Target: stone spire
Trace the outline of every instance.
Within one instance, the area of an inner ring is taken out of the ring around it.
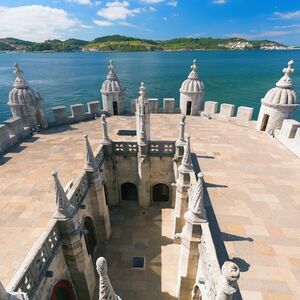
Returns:
[[[56,196],[56,198],[57,212],[55,216],[56,219],[67,219],[72,218],[75,209],[71,204],[65,193],[65,192],[60,182],[56,171],[52,171],[52,176],[54,177]]]
[[[145,131],[145,116],[146,115],[142,114],[140,116],[140,127],[138,139],[138,144],[141,145],[146,145],[147,143]]]
[[[207,220],[205,211],[204,206],[204,196],[203,189],[204,185],[203,178],[204,177],[202,173],[198,173],[198,180],[194,190],[193,189],[193,193],[192,197],[189,202],[188,211],[185,216],[186,219],[192,223],[198,223],[207,222]]]
[[[29,86],[28,82],[24,79],[24,73],[20,68],[19,64],[17,63],[15,63],[14,66],[14,71],[13,71],[16,77],[15,81],[13,85],[15,88],[20,89],[28,88]]]
[[[109,69],[109,71],[106,78],[108,79],[106,80],[118,80],[117,76],[114,70],[113,60],[109,60],[108,71]]]
[[[199,79],[197,71],[197,68],[196,59],[194,59],[192,64],[191,67],[191,71],[188,77],[188,79],[194,80],[198,80]]]
[[[84,168],[86,171],[93,172],[97,170],[97,163],[95,158],[91,147],[88,139],[88,135],[86,135],[84,136],[85,140],[86,151],[85,158],[85,166]]]
[[[185,143],[184,135],[185,129],[185,125],[186,125],[185,121],[186,119],[186,115],[182,114],[181,114],[180,118],[181,118],[180,126],[180,130],[179,135],[178,142],[183,143]]]
[[[291,59],[288,63],[288,67],[283,69],[284,76],[276,83],[276,86],[280,88],[291,88],[293,87],[292,78],[290,76],[294,71],[293,67],[294,61],[292,60]]]
[[[182,172],[192,172],[193,170],[193,168],[191,158],[190,140],[190,136],[188,136],[186,144],[182,161],[180,168]]]
[[[106,117],[103,113],[101,116],[102,131],[103,133],[103,139],[102,144],[104,145],[108,145],[112,143],[112,142],[108,135],[108,131]]]
[[[99,300],[120,300],[122,299],[118,296],[117,296],[110,282],[107,272],[107,263],[105,258],[103,257],[99,257],[96,262],[96,268],[99,275]]]

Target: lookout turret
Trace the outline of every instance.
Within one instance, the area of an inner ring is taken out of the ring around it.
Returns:
[[[108,68],[109,70],[108,74],[106,78],[107,78],[103,83],[100,91],[102,96],[103,108],[106,111],[111,115],[118,115],[124,113],[125,103],[124,104],[125,94],[125,88],[123,88],[121,83],[118,78],[115,72],[115,71],[112,59],[111,61],[110,59]]]
[[[192,70],[189,75],[187,79],[183,82],[181,87],[179,91],[180,91],[180,105],[181,113],[185,115],[199,115],[199,111],[202,104],[204,100],[204,83],[200,79],[197,70],[197,66],[195,58],[191,67]]]
[[[16,77],[13,88],[9,94],[8,104],[14,117],[19,117],[22,119],[24,126],[32,128],[39,126],[43,128],[47,128],[48,124],[45,113],[43,105],[43,99],[38,91],[30,87],[28,83],[24,78],[24,74],[17,63],[13,66],[15,67],[14,73]]]
[[[269,90],[261,101],[261,105],[258,119],[257,124],[257,131],[265,131],[271,133],[276,129],[282,128],[281,127],[284,119],[292,118],[293,113],[296,107],[298,106],[297,101],[297,96],[293,86],[292,80],[290,76],[294,71],[293,66],[294,62],[292,60],[288,62],[288,67],[283,69],[284,76],[276,83],[276,87]]]

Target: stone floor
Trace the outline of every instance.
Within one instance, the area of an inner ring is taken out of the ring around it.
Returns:
[[[147,209],[141,209],[136,202],[126,201],[122,201],[122,205],[111,209],[112,236],[109,244],[98,246],[94,255],[96,257],[103,256],[107,258],[110,280],[115,290],[122,299],[141,299],[145,300],[160,299],[169,300],[174,299],[177,268],[180,246],[174,244],[171,238],[172,209],[160,207],[151,207]],[[134,256],[145,257],[145,269],[132,269],[132,260]]]
[[[187,134],[191,134],[192,149],[204,174],[208,193],[207,206],[216,233],[221,235],[222,240],[217,249],[222,260],[227,254],[239,264],[242,271],[239,283],[243,299],[300,299],[300,160],[292,154],[275,140],[253,130],[227,123],[195,117],[187,117]],[[55,211],[55,200],[51,170],[56,168],[64,185],[79,175],[83,166],[84,150],[83,134],[88,133],[94,151],[101,140],[101,132],[99,120],[55,128],[43,134],[39,134],[14,148],[0,159],[0,239],[6,243],[0,249],[0,280],[6,285],[21,263]],[[171,140],[178,137],[179,115],[151,115],[152,126],[151,133],[153,139]],[[155,259],[154,252],[160,252],[153,249],[154,253],[149,253],[151,270],[146,270],[145,276],[154,276],[154,282],[160,285],[164,297],[172,297],[173,287],[167,286],[171,282],[166,271],[169,266],[153,269],[151,263],[155,264],[160,258]],[[108,118],[110,137],[124,141],[125,137],[116,137],[116,129],[135,129],[135,121],[133,117],[120,116]],[[161,226],[161,233],[154,248],[159,249],[159,243],[168,241],[168,234],[164,233],[164,222],[160,225],[156,222],[157,227]],[[149,282],[137,276],[142,281],[138,287],[153,286]],[[134,250],[135,242],[133,237],[127,246]],[[163,253],[167,246],[162,246],[161,261],[164,266]],[[131,292],[121,287],[122,295]],[[113,241],[118,244],[118,236],[113,236]],[[118,263],[128,264],[119,258]],[[136,222],[142,222],[137,215]],[[117,274],[111,274],[117,280]],[[217,221],[213,222],[214,213]],[[158,279],[161,271],[161,280]]]

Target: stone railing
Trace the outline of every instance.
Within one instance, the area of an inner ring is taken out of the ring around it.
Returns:
[[[175,99],[173,98],[164,98],[163,101],[163,107],[159,107],[158,102],[159,102],[158,98],[148,98],[149,106],[150,113],[180,113],[180,109],[179,107],[175,107]],[[134,114],[136,110],[136,103],[137,99],[133,99],[132,101],[131,99],[131,113]]]
[[[70,199],[71,204],[76,208],[78,208],[83,201],[87,193],[88,189],[88,180],[86,171],[83,171],[68,193],[68,199]]]
[[[300,158],[300,122],[297,121],[292,119],[287,119],[283,121],[283,123],[281,129],[277,130],[275,130],[274,135],[276,139],[286,147],[293,153],[298,157]]]
[[[58,227],[56,220],[52,220],[47,227],[44,232],[39,239],[34,245],[30,252],[19,269],[14,276],[8,286],[8,291],[13,292],[25,292],[30,300],[38,287],[43,278],[45,277],[47,269],[61,244],[60,235]]]
[[[175,142],[173,141],[150,141],[148,145],[148,152],[150,156],[166,156],[173,157],[175,153]],[[138,152],[138,144],[135,142],[113,142],[113,153],[116,155],[122,155],[127,156],[129,155],[136,156]]]
[[[252,117],[254,109],[250,107],[246,107],[242,106],[238,107],[236,115],[234,115],[235,105],[231,104],[223,103],[220,106],[220,111],[218,108],[220,103],[213,101],[206,101],[204,104],[204,110],[200,114],[201,116],[218,120],[232,123],[234,124],[251,128],[256,128],[256,121],[252,120]]]
[[[0,154],[4,152],[10,147],[16,144],[24,138],[30,135],[31,131],[31,129],[27,127],[24,127],[22,120],[18,117],[13,117],[9,119],[4,121],[3,124],[0,124]]]
[[[113,153],[116,155],[131,155],[136,156],[138,151],[138,147],[136,142],[113,142]]]
[[[175,142],[171,141],[151,141],[149,147],[149,152],[150,156],[169,156],[171,157],[175,155]]]
[[[98,149],[96,151],[95,159],[96,159],[98,166],[99,170],[100,169],[104,161],[104,154],[103,147],[101,144]]]

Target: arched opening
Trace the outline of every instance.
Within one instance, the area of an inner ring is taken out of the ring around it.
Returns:
[[[259,130],[264,131],[265,131],[267,127],[270,115],[268,114],[264,114],[263,119],[261,125],[261,129]]]
[[[161,183],[153,186],[153,191],[152,189],[153,195],[153,201],[156,202],[168,202],[169,200],[169,187],[165,184],[161,184]]]
[[[62,280],[61,280],[53,287],[51,296],[51,300],[76,300],[76,298],[73,289],[71,285],[68,281]]]
[[[138,199],[138,194],[136,185],[132,183],[125,183],[121,185],[121,196],[122,200],[133,201],[137,201]]]
[[[118,103],[115,101],[113,101],[113,113],[114,115],[118,115]]]
[[[192,102],[191,101],[187,101],[187,106],[186,115],[191,115]]]
[[[84,234],[86,246],[87,248],[88,254],[92,255],[97,244],[93,220],[89,217],[85,217],[84,220],[84,228],[86,231],[85,236]]]

